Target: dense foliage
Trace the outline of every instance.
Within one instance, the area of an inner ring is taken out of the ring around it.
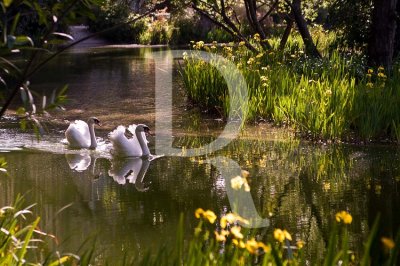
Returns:
[[[366,61],[363,56],[351,55],[344,55],[336,50],[328,52],[331,43],[336,42],[333,34],[316,30],[314,35],[318,35],[321,45],[327,52],[323,59],[310,58],[304,55],[299,38],[290,39],[286,50],[282,52],[276,49],[265,52],[255,53],[247,49],[243,43],[226,45],[221,47],[213,46],[207,47],[201,42],[194,44],[193,48],[221,54],[237,65],[247,82],[247,87],[250,98],[246,110],[246,116],[242,118],[246,121],[268,120],[280,125],[291,125],[303,136],[315,139],[355,141],[365,141],[390,139],[400,142],[400,113],[397,107],[400,100],[400,68],[395,64],[393,74],[388,78],[388,73],[383,67],[375,68],[366,68]],[[186,66],[182,71],[185,84],[190,99],[209,110],[215,110],[227,117],[230,107],[226,84],[222,77],[214,67],[202,61],[186,56]],[[259,36],[254,36],[252,43],[255,47],[260,46]]]

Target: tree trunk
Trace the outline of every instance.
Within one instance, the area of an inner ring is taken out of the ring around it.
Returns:
[[[400,56],[400,1],[397,1],[397,27],[395,39],[395,56]]]
[[[266,35],[258,19],[257,14],[257,4],[255,0],[245,0],[246,15],[250,24],[253,28],[260,36],[263,41],[261,44],[264,48],[265,49],[271,49],[270,43],[266,41]]]
[[[293,0],[293,1],[290,5],[292,9],[293,16],[297,25],[299,31],[302,37],[305,47],[306,53],[310,56],[314,57],[321,58],[321,55],[317,49],[313,41],[310,33],[307,26],[307,23],[302,13],[301,8],[301,0]]]
[[[285,47],[288,39],[290,35],[291,31],[293,27],[294,22],[293,19],[288,16],[285,20],[286,20],[287,24],[285,30],[281,39],[279,48],[280,50],[284,50]]]
[[[372,12],[372,16],[371,35],[368,47],[369,64],[373,66],[382,66],[386,69],[390,71],[392,66],[394,53],[395,44],[396,24],[396,8],[397,0],[374,0],[374,7]]]

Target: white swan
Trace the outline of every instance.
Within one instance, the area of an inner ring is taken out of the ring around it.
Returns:
[[[113,131],[109,134],[109,138],[111,142],[113,147],[113,151],[114,155],[122,157],[137,157],[148,156],[150,155],[150,151],[148,147],[148,142],[146,137],[146,133],[150,133],[150,129],[145,125],[141,124],[137,125],[133,124],[128,127],[127,129],[123,126],[119,126]],[[125,132],[132,134],[132,137],[127,137]]]
[[[80,120],[76,120],[73,122],[71,122],[68,128],[65,133],[66,138],[68,143],[71,148],[87,148],[94,149],[97,147],[97,143],[94,130],[94,125],[100,125],[100,121],[94,117],[90,117],[87,123]]]

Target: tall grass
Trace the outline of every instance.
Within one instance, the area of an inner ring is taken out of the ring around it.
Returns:
[[[72,254],[61,254],[57,252],[53,252],[49,251],[49,245],[55,237],[40,230],[39,225],[40,217],[32,217],[32,212],[31,210],[34,205],[23,207],[24,201],[21,196],[17,196],[15,202],[9,206],[5,206],[0,209],[0,265],[48,265],[52,266],[69,264],[70,265],[79,261],[79,257]]]
[[[221,218],[209,210],[200,209],[196,209],[195,216],[200,220],[193,233],[185,236],[184,218],[182,214],[178,225],[175,244],[161,247],[155,250],[148,250],[141,255],[134,250],[130,250],[120,261],[124,265],[194,265],[303,265],[313,263],[305,259],[303,248],[307,244],[283,229],[275,229],[271,235],[267,235],[263,232],[255,229],[246,229],[240,225],[248,224],[247,220],[234,213],[226,213]],[[23,199],[19,195],[14,204],[0,208],[0,265],[82,265],[96,264],[94,257],[95,247],[87,248],[80,257],[70,254],[61,255],[57,252],[50,252],[46,246],[48,238],[56,238],[39,230],[38,226],[40,217],[29,219],[33,205],[23,208]],[[381,265],[396,265],[399,254],[400,240],[400,230],[395,240],[384,237],[378,240],[377,235],[379,221],[379,216],[372,227],[367,240],[364,245],[364,254],[356,254],[350,249],[349,240],[349,226],[352,222],[352,216],[344,210],[336,214],[329,240],[324,256],[324,265],[370,265],[371,261],[379,256]],[[377,242],[381,249],[373,250]],[[89,239],[81,246],[87,246]],[[102,262],[107,263],[107,258],[103,258]]]
[[[290,125],[304,136],[315,139],[323,139],[352,141],[359,140],[366,141],[387,139],[400,142],[400,109],[398,108],[400,100],[400,65],[395,65],[390,75],[382,68],[370,69],[365,66],[365,57],[355,52],[351,55],[332,49],[330,44],[334,42],[334,34],[317,31],[319,42],[326,54],[323,59],[312,59],[304,55],[300,39],[295,36],[290,39],[284,52],[276,49],[256,54],[248,50],[242,43],[217,46],[204,46],[201,42],[193,43],[194,50],[203,50],[220,54],[235,63],[247,81],[247,87],[250,98],[247,112],[245,117],[247,121],[268,120],[278,125]],[[222,116],[227,116],[229,108],[229,98],[225,81],[215,68],[205,62],[186,56],[186,65],[181,71],[187,93],[190,99],[204,108],[210,110],[218,111]],[[253,41],[256,46],[260,46],[260,39],[256,35]]]

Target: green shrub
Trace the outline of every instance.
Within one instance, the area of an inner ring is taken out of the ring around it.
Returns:
[[[155,45],[156,44],[169,44],[173,35],[174,28],[165,21],[161,21],[155,20],[157,21],[152,22],[146,31],[142,32],[142,33],[139,38],[141,44]]]
[[[95,11],[96,20],[88,22],[89,28],[92,32],[98,32],[108,28],[110,28],[130,20],[132,15],[130,10],[128,6],[124,4],[118,3],[113,2],[115,1],[106,1],[102,6]],[[134,23],[130,23],[124,24],[111,31],[106,32],[101,36],[113,43],[138,43],[140,35],[147,30],[147,24],[145,20],[141,20]]]

